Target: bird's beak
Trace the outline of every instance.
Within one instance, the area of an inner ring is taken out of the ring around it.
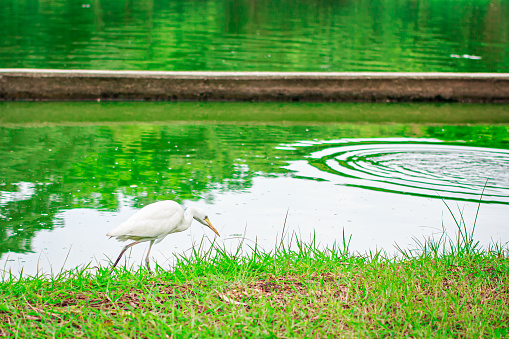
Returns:
[[[207,216],[205,219],[204,219],[207,225],[213,232],[217,234],[217,236],[220,236],[218,232],[212,224],[208,218]]]

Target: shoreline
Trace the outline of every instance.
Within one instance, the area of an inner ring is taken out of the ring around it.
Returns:
[[[116,268],[86,266],[47,277],[41,275],[20,278],[10,275],[0,283],[3,292],[0,307],[0,335],[7,337],[54,337],[54,333],[67,337],[79,335],[98,338],[121,337],[157,337],[163,334],[169,337],[265,337],[269,338],[289,337],[298,338],[407,336],[412,337],[506,337],[509,333],[508,274],[509,262],[505,245],[495,244],[487,249],[478,248],[470,234],[457,243],[450,243],[451,251],[444,252],[447,240],[429,241],[417,246],[418,254],[413,251],[402,252],[399,260],[378,251],[356,256],[348,251],[349,239],[331,248],[318,248],[316,244],[297,243],[296,250],[281,245],[269,253],[255,249],[245,256],[223,250],[203,253],[198,250],[188,257],[178,256],[172,268],[157,266],[155,274],[148,274],[145,269],[132,270],[124,265]]]
[[[428,102],[509,103],[509,73],[431,73],[357,72],[330,73],[308,72],[187,72],[131,71],[70,70],[25,69],[0,69],[0,101],[228,101],[331,102]]]

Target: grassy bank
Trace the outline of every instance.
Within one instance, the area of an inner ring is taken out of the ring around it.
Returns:
[[[360,255],[351,253],[344,247],[321,249],[314,245],[299,243],[291,250],[283,246],[268,253],[253,249],[250,254],[241,255],[217,251],[179,258],[171,271],[158,267],[152,276],[146,270],[130,271],[122,268],[113,272],[106,268],[84,268],[62,273],[54,278],[30,277],[19,279],[5,277],[1,285],[0,316],[0,335],[18,337],[214,337],[380,337],[384,336],[439,337],[509,337],[509,261],[506,249],[499,248],[482,249],[463,243],[444,252],[435,244],[429,242],[420,244],[419,252],[402,254],[399,259],[384,256],[382,252]]]

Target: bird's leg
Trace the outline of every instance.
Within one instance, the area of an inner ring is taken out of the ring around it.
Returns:
[[[113,266],[113,267],[117,267],[116,266],[120,260],[122,256],[128,248],[141,242],[143,241],[136,241],[132,243],[125,246],[121,252],[119,256],[115,262]]]
[[[149,256],[151,248],[155,240],[151,240],[149,246],[146,258],[145,259],[146,265],[149,272],[151,273],[151,270],[149,264]]]

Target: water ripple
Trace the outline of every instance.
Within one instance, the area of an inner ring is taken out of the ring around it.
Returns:
[[[444,144],[436,140],[410,139],[383,139],[369,142],[359,139],[352,139],[320,144],[321,149],[310,154],[307,160],[291,162],[288,167],[298,176],[318,180],[326,180],[337,184],[411,195],[471,201],[478,201],[484,188],[482,202],[509,204],[509,150]],[[291,149],[297,147],[309,147],[318,148],[317,143],[302,142],[292,145],[282,145],[282,149]]]

